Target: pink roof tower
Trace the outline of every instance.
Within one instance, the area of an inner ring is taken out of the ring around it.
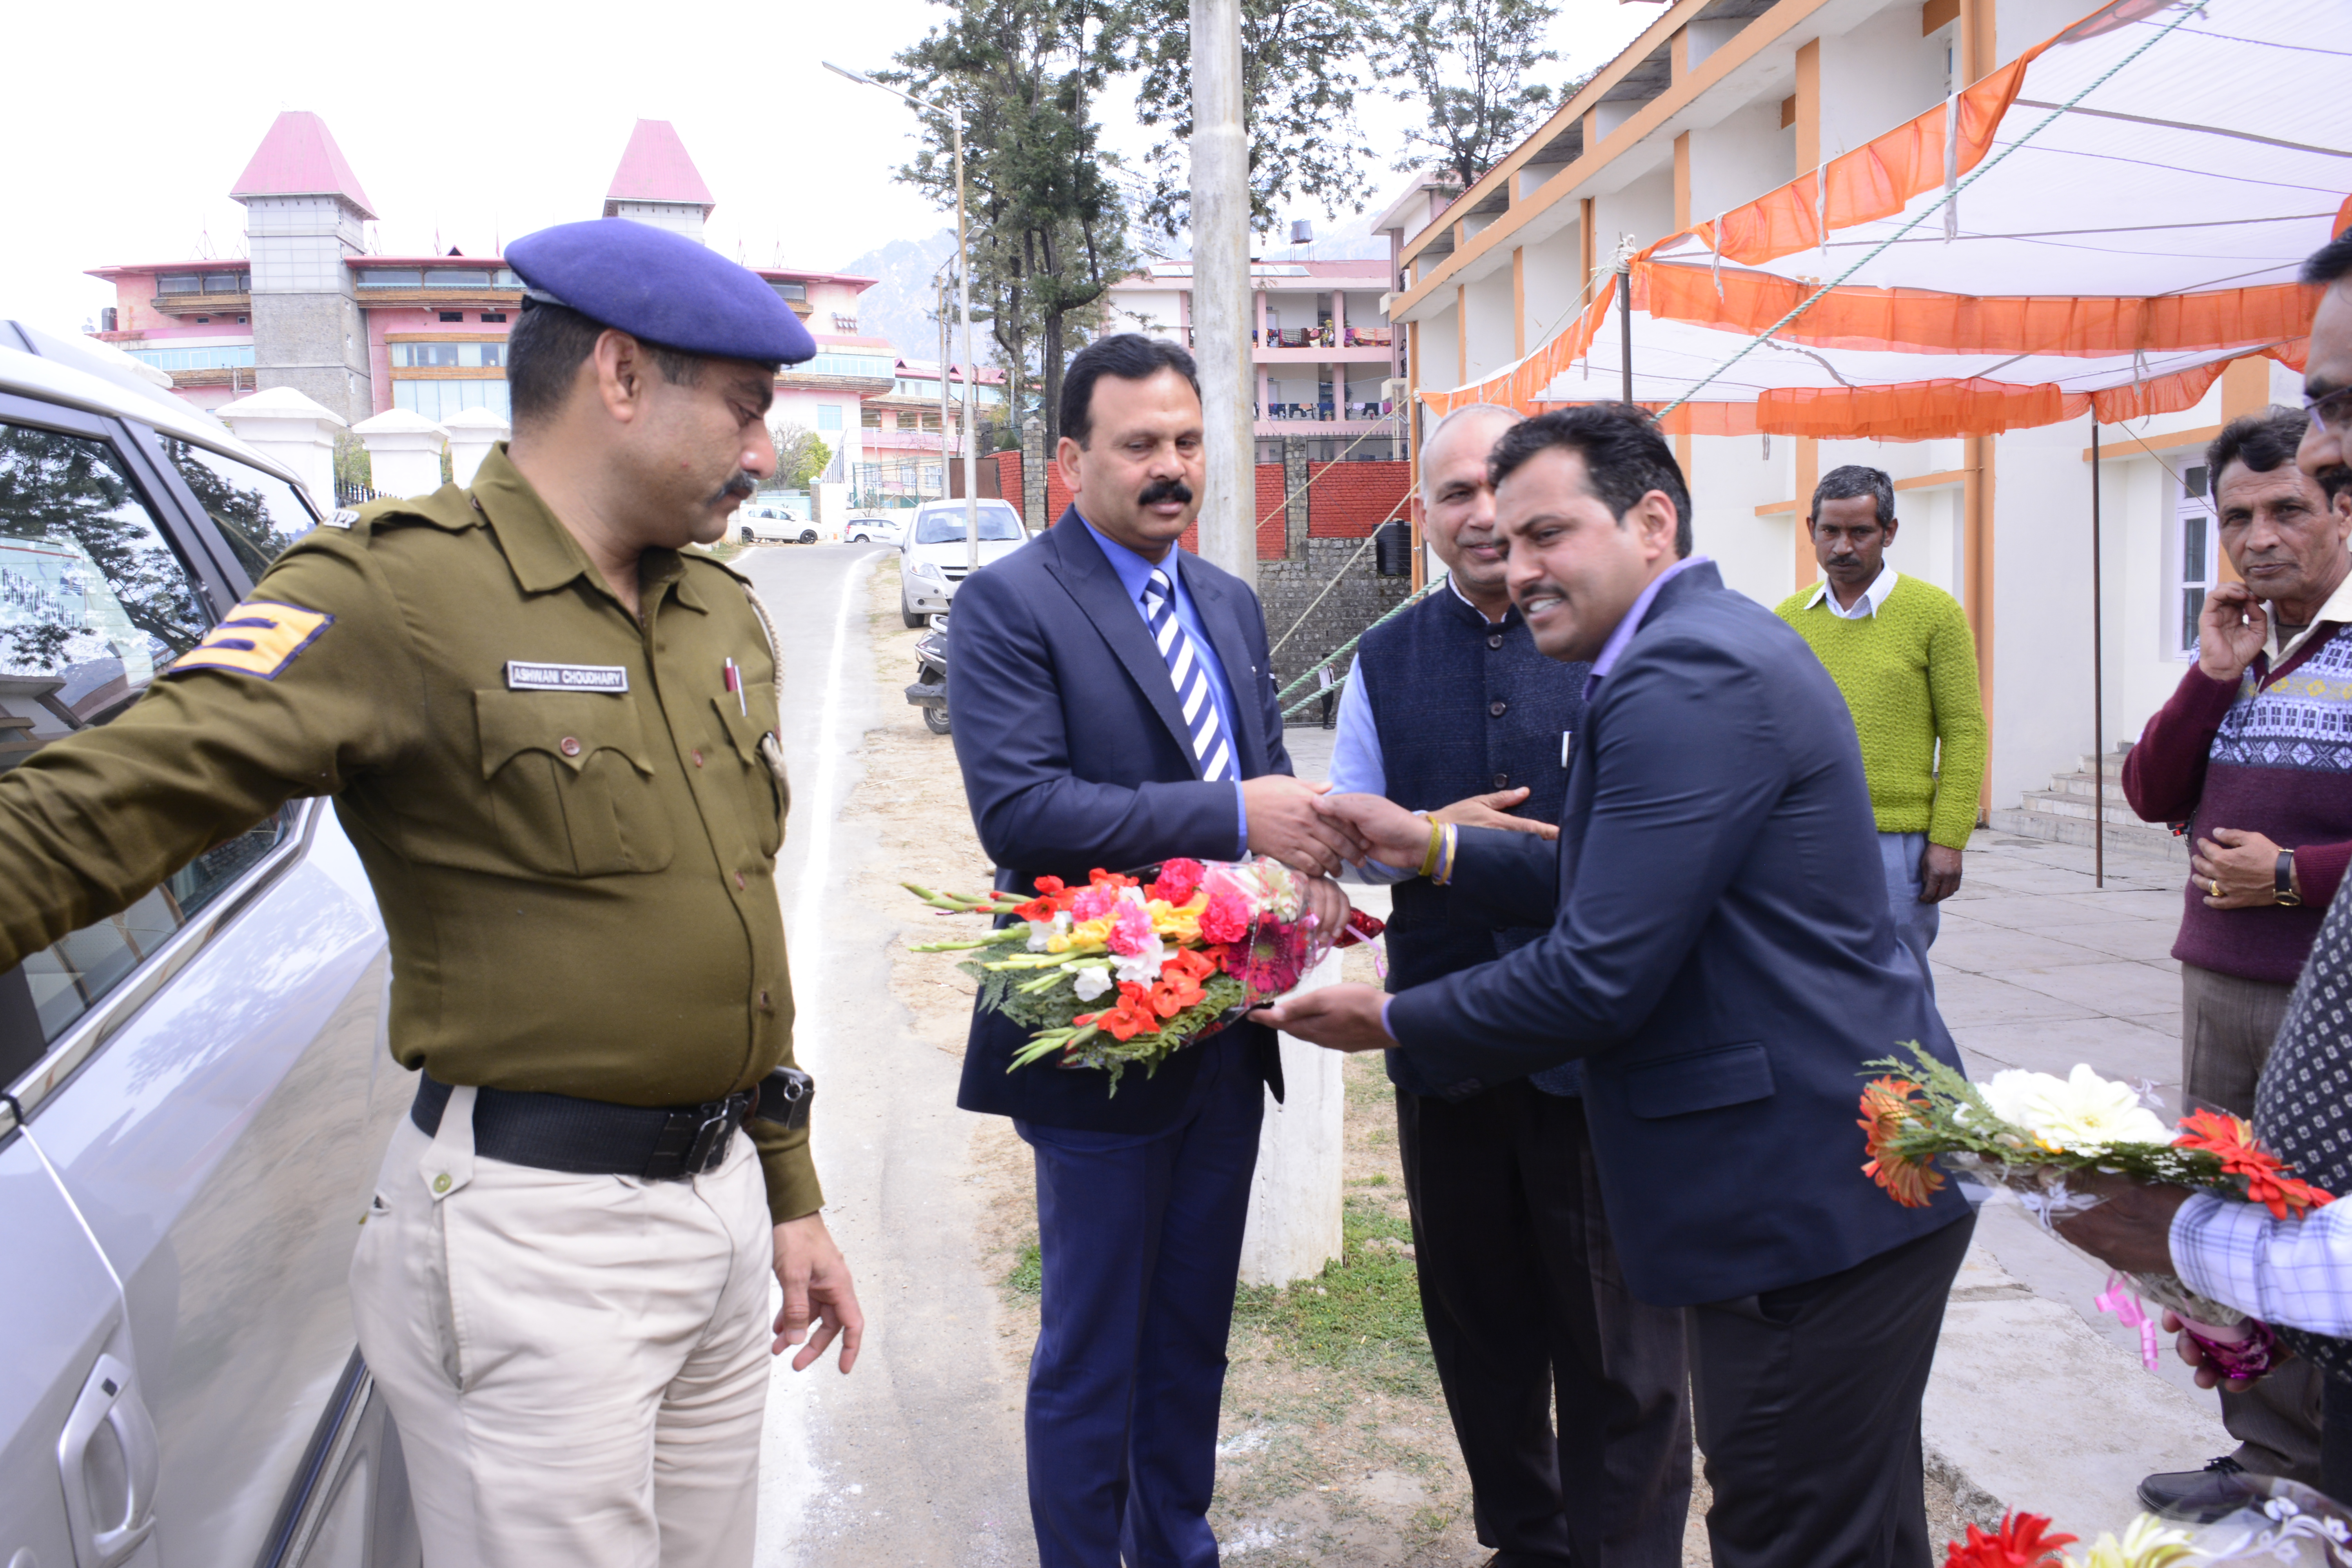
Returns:
[[[251,325],[259,387],[290,386],[351,422],[370,416],[373,402],[368,341],[347,260],[365,252],[363,223],[377,215],[324,122],[313,111],[290,110],[279,113],[230,194],[247,208],[247,238],[250,261]]]
[[[716,203],[670,121],[639,119],[635,123],[604,205],[604,216],[624,217],[676,232],[702,243],[705,221]]]

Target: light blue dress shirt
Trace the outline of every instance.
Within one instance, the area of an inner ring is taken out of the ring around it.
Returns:
[[[1210,696],[1216,708],[1221,727],[1231,742],[1236,774],[1234,782],[1237,829],[1235,859],[1246,858],[1248,837],[1245,804],[1240,778],[1243,739],[1235,719],[1235,693],[1191,596],[1175,559],[1181,549],[1171,549],[1166,560],[1155,563],[1103,533],[1080,513],[1080,517],[1120,581],[1129,601],[1150,629],[1143,599],[1153,571],[1164,569],[1174,589],[1174,616],[1192,642],[1196,657],[1210,676]]]
[[[1637,597],[1609,637],[1592,665],[1584,691],[1585,701],[1589,704],[1599,683],[1608,675],[1643,623],[1654,601],[1666,583],[1688,568],[1710,562],[1710,557],[1696,554],[1681,559],[1652,581]]]

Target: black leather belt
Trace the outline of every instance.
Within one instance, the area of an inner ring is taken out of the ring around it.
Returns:
[[[473,1111],[474,1152],[487,1158],[568,1173],[627,1175],[650,1180],[686,1180],[715,1169],[726,1157],[734,1133],[761,1100],[758,1086],[718,1100],[689,1107],[658,1108],[632,1107],[551,1093],[478,1089]],[[409,1115],[415,1125],[429,1136],[436,1135],[453,1088],[420,1072],[418,1089]]]

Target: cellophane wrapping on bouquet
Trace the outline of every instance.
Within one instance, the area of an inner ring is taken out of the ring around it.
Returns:
[[[1013,1070],[1042,1064],[1107,1070],[1113,1093],[1124,1070],[1139,1066],[1149,1075],[1169,1056],[1296,988],[1340,933],[1321,930],[1306,897],[1304,879],[1276,860],[1256,857],[1234,863],[1173,858],[1134,876],[1097,869],[1082,886],[1041,877],[1034,898],[1001,891],[974,898],[908,885],[909,891],[943,911],[1005,918],[1009,923],[973,939],[917,944],[915,951],[971,951],[959,967],[980,983],[982,1005],[1031,1030],[1029,1041],[1014,1057]]]
[[[1979,1085],[1913,1044],[1907,1046],[1916,1061],[1889,1058],[1867,1065],[1883,1075],[1864,1088],[1861,1103],[1869,1159],[1863,1169],[1897,1202],[1917,1207],[1945,1184],[1939,1166],[1964,1179],[2009,1191],[2055,1236],[2058,1222],[2096,1207],[2105,1197],[2084,1187],[2089,1172],[2177,1184],[2236,1201],[2260,1203],[2282,1220],[2331,1202],[2330,1195],[2293,1176],[2276,1156],[2260,1146],[2243,1119],[2202,1108],[2168,1126],[2153,1088],[2112,1081],[2078,1064],[2067,1079],[2018,1069],[2002,1070]],[[2239,1310],[2196,1293],[2174,1274],[2128,1275],[2138,1295],[2181,1316],[2215,1361],[2235,1374],[2258,1375],[2270,1365],[2275,1338]]]

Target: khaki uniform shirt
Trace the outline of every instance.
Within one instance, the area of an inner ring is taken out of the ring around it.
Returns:
[[[773,866],[788,798],[776,752],[777,676],[766,631],[740,577],[699,552],[647,552],[641,562],[643,620],[633,617],[500,448],[485,460],[471,489],[378,504],[307,534],[274,563],[246,602],[114,721],[48,746],[0,778],[0,973],[71,931],[127,907],[173,870],[298,797],[328,795],[373,879],[394,963],[389,1040],[395,1058],[445,1081],[648,1106],[698,1104],[749,1087],[791,1058],[793,1008]],[[781,1222],[822,1205],[805,1132],[752,1120],[773,1215]]]

